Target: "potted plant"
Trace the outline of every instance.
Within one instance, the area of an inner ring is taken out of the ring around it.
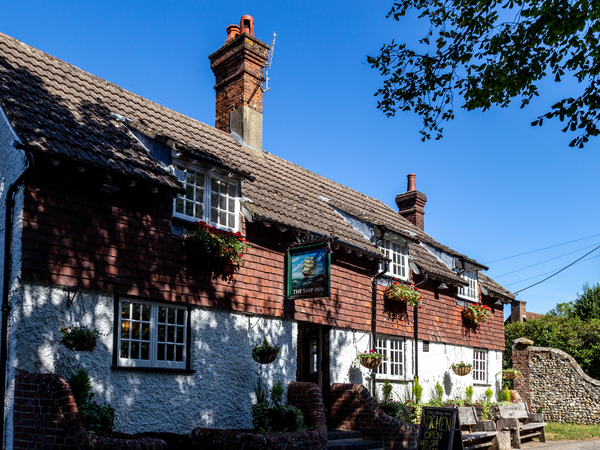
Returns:
[[[269,364],[275,360],[280,350],[279,346],[275,345],[275,346],[270,345],[267,339],[265,337],[262,345],[257,345],[253,348],[252,353],[253,359],[257,362],[261,364]]]
[[[283,403],[284,386],[279,378],[271,387],[270,402],[266,397],[260,400],[252,408],[252,422],[256,431],[262,433],[288,432],[305,429],[302,412],[295,406]]]
[[[483,323],[489,324],[489,318],[491,317],[492,313],[491,309],[486,305],[476,304],[472,304],[464,308],[462,314],[465,319],[470,321],[479,326]]]
[[[470,373],[472,368],[472,364],[466,363],[465,364],[462,360],[460,363],[455,363],[451,365],[451,367],[454,373],[460,376],[464,376]]]
[[[213,262],[215,261],[231,265],[236,272],[244,263],[243,257],[248,251],[250,246],[243,237],[240,232],[235,232],[222,230],[210,225],[203,221],[198,221],[195,225],[194,229],[189,232],[183,237],[187,252],[192,256],[200,256],[209,257]]]
[[[67,327],[61,327],[60,332],[63,337],[60,342],[67,348],[78,351],[85,351],[92,350],[96,345],[96,341],[100,334],[97,330],[75,325]]]
[[[509,369],[505,369],[502,371],[503,377],[504,379],[513,380],[517,378],[522,376],[522,374],[519,370],[512,368],[507,368]]]
[[[372,349],[371,350],[362,352],[358,352],[356,358],[360,363],[363,366],[369,369],[375,369],[381,364],[383,360],[387,360],[388,358],[382,354]]]
[[[413,307],[421,309],[422,307],[422,296],[416,287],[412,284],[409,286],[405,284],[394,281],[388,288],[385,293],[386,298],[403,302]]]

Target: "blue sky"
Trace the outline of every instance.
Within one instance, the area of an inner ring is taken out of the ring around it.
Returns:
[[[600,220],[596,198],[600,190],[598,138],[582,150],[567,147],[572,136],[560,132],[560,123],[546,122],[543,128],[532,128],[529,123],[575,86],[543,82],[540,97],[523,111],[516,106],[484,112],[457,112],[455,121],[445,125],[445,137],[439,141],[420,142],[420,118],[404,113],[388,119],[378,109],[373,95],[383,80],[365,61],[390,40],[414,42],[424,27],[411,16],[400,22],[385,18],[391,2],[352,1],[254,2],[109,1],[81,2],[23,0],[3,3],[0,31],[131,91],[214,126],[214,80],[207,57],[224,43],[227,25],[238,22],[244,13],[254,16],[256,37],[270,44],[274,31],[277,35],[269,88],[264,97],[264,148],[274,154],[393,205],[396,194],[406,191],[406,174],[415,172],[417,188],[428,196],[424,230],[444,244],[483,263],[599,234],[597,224]],[[600,244],[600,235],[591,238],[491,264],[488,274],[514,292],[544,278],[525,279],[563,267]],[[597,283],[600,264],[599,257],[575,265],[550,280],[519,294],[518,299],[528,301],[528,310],[544,313],[560,302],[573,300],[585,282]],[[553,258],[557,259],[511,274],[507,273]]]

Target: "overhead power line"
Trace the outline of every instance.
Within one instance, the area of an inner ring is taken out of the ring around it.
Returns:
[[[546,260],[541,262],[537,263],[518,269],[512,271],[501,275],[495,276],[494,279],[495,279],[508,275],[525,270],[529,268],[537,266],[545,263],[551,261],[573,254],[586,249],[600,244],[600,243],[596,243],[579,249],[574,251],[569,252],[565,254],[552,258]]]
[[[518,254],[483,263],[487,265],[492,263],[525,255],[545,250],[568,244],[595,237],[600,236],[600,234],[596,234],[591,236],[590,236],[554,245],[543,248],[522,253]]]
[[[595,251],[600,248],[600,246],[598,246],[592,250],[576,260],[563,268],[542,280],[529,286],[518,291],[514,292],[515,295],[528,289],[537,285],[538,285],[560,273],[584,258]]]
[[[530,277],[514,282],[508,283],[504,283],[501,285],[505,287],[508,286],[518,284],[523,282],[538,278],[543,276],[554,272],[559,269],[555,269],[550,271],[549,271]],[[599,258],[600,256],[600,255],[597,255],[584,260],[580,261],[573,265],[575,265],[587,262],[593,259]]]

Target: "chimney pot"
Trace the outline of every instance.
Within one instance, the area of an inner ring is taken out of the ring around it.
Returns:
[[[225,42],[227,42],[233,39],[239,35],[240,33],[240,29],[239,25],[233,24],[232,24],[227,27],[227,37]]]
[[[252,16],[248,15],[245,15],[241,17],[240,25],[240,29],[242,33],[246,33],[252,36],[254,36],[254,21]]]
[[[416,181],[415,183],[416,174],[412,173],[407,175],[408,182],[407,185],[407,192],[414,191],[416,191]]]

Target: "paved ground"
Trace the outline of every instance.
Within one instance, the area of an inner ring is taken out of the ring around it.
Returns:
[[[554,450],[593,450],[600,449],[600,439],[593,439],[591,440],[569,441],[550,441],[543,443],[536,441],[529,442],[522,445],[522,448],[527,448],[539,450],[551,449]]]

